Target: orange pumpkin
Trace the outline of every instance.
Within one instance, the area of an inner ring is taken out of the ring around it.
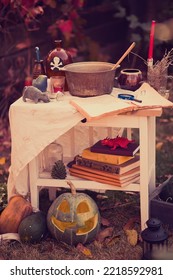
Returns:
[[[16,233],[18,232],[18,228],[20,223],[23,219],[31,214],[33,210],[31,204],[23,197],[19,195],[15,195],[17,196],[14,196],[10,199],[8,204],[6,207],[2,212],[0,216],[0,232],[1,234],[8,233]]]

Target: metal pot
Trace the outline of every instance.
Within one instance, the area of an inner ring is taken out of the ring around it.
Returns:
[[[61,69],[65,71],[65,74],[70,94],[74,96],[84,97],[88,97],[101,95],[106,94],[110,94],[112,91],[114,84],[115,75],[116,69],[111,70],[114,65],[115,64],[104,62],[76,62],[78,63],[73,63],[66,65]]]

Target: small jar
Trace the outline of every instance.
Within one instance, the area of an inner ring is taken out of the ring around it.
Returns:
[[[55,142],[54,142],[50,144],[46,147],[45,152],[45,167],[47,172],[51,172],[52,171],[52,167],[53,167],[56,161],[61,160],[63,161],[63,149],[62,145],[59,144]]]

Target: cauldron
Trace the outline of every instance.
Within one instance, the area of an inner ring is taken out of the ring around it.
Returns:
[[[97,96],[105,94],[109,94],[111,93],[113,89],[116,69],[111,68],[115,65],[114,64],[106,62],[96,62],[93,61],[89,62],[78,62],[65,65],[62,69],[65,73],[67,83],[70,94],[74,96],[85,97]],[[118,64],[117,69],[119,66]]]

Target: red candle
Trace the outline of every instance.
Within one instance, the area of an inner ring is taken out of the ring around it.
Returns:
[[[149,46],[148,59],[152,59],[153,57],[153,51],[154,41],[154,37],[155,23],[157,23],[153,20],[151,24],[150,39]]]

